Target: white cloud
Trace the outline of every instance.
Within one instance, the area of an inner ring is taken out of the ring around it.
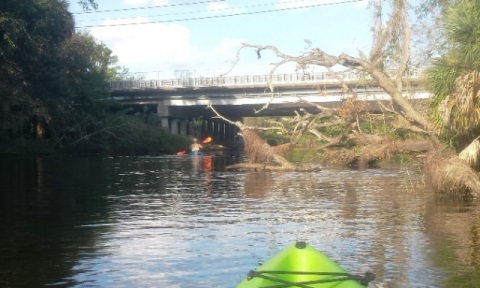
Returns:
[[[158,6],[167,5],[171,4],[169,0],[153,0],[152,2],[151,0],[151,5],[154,6]]]
[[[217,47],[213,49],[213,55],[216,55],[216,57],[227,58],[234,58],[238,49],[240,48],[242,42],[246,41],[243,39],[223,38]]]
[[[288,9],[301,7],[314,4],[314,2],[321,2],[318,0],[301,0],[297,1],[287,0],[278,0],[277,4],[277,8],[280,9]]]
[[[369,2],[368,0],[365,0],[357,2],[357,7],[363,9],[367,8],[369,6]]]
[[[217,76],[221,74],[226,73],[232,66],[232,64],[236,58],[237,52],[240,47],[241,47],[241,43],[246,41],[244,39],[232,38],[222,38],[219,42],[215,43],[213,48],[202,52],[191,64],[194,65],[197,76]]]
[[[222,14],[226,15],[237,14],[245,12],[244,7],[241,6],[237,7],[233,7],[224,2],[212,2],[208,4],[207,9],[208,12],[214,14]]]
[[[200,76],[211,76],[226,72],[231,67],[231,63],[235,60],[236,54],[244,39],[224,38],[210,49],[201,51],[198,47],[191,43],[190,31],[183,25],[171,23],[153,23],[146,24],[104,27],[92,28],[91,33],[94,37],[107,45],[118,58],[118,65],[127,67],[132,72],[150,72],[144,76],[150,78],[156,78],[160,76],[155,71],[162,71],[163,77],[169,78],[175,70],[191,70]],[[148,18],[133,18],[135,19],[106,20],[101,24],[108,25],[118,25],[124,23],[149,23]]]
[[[128,5],[129,6],[159,6],[171,4],[169,0],[124,0],[124,4]]]
[[[149,1],[150,0],[124,0],[124,3],[129,6],[141,6],[148,5]]]
[[[95,27],[90,30],[93,36],[107,45],[118,58],[118,65],[127,67],[132,73],[149,72],[144,74],[145,78],[170,78],[175,70],[191,70],[198,76],[215,76],[227,72],[235,59],[242,42],[246,42],[245,39],[231,37],[222,39],[217,42],[210,43],[209,47],[200,49],[192,39],[190,30],[181,23],[151,23],[152,20],[146,17],[139,17],[135,18],[115,19],[104,20],[101,24],[114,26]],[[239,64],[230,75],[239,74],[250,74],[246,70],[254,71],[261,74],[268,73],[270,67],[266,57],[262,57],[260,62],[253,51],[242,56]],[[254,60],[254,65],[247,64],[247,60]],[[127,0],[139,4],[141,0]],[[131,23],[138,23],[138,25],[131,25]],[[214,6],[219,8],[225,6]]]
[[[277,5],[277,9],[298,9],[296,8],[306,7],[314,5],[328,5],[338,3],[344,3],[344,0],[278,0]],[[360,2],[360,3],[367,2],[369,1],[365,0]]]
[[[217,2],[212,2],[208,4],[207,9],[208,12],[217,12],[222,11],[228,9],[228,5],[226,3],[222,2],[223,3]]]
[[[159,68],[174,65],[186,65],[198,56],[198,50],[190,43],[190,33],[188,29],[177,24],[154,23],[143,25],[131,25],[93,28],[91,31],[92,35],[106,44],[119,59],[119,65],[130,67],[146,66]],[[128,19],[128,23],[148,23],[149,19],[140,17],[133,19]],[[121,24],[123,20],[107,20],[102,24]]]

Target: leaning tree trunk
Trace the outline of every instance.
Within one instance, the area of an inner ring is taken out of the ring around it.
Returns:
[[[436,151],[429,154],[425,163],[424,164],[424,171],[427,177],[426,178],[435,190],[449,195],[458,196],[465,198],[477,198],[480,194],[480,180],[477,174],[466,161],[461,159],[455,154],[449,150],[440,151]]]
[[[272,147],[267,143],[256,133],[251,129],[244,125],[239,121],[235,122],[228,119],[218,113],[212,105],[208,105],[208,108],[212,110],[218,117],[229,123],[238,127],[241,132],[240,134],[244,141],[244,151],[249,162],[247,165],[241,164],[237,164],[229,166],[228,169],[241,168],[247,168],[267,170],[310,170],[310,168],[305,166],[297,166],[287,160],[282,156],[293,146],[289,144]],[[272,163],[277,164],[276,166],[271,165]]]
[[[244,150],[247,157],[250,163],[254,163],[264,165],[264,166],[273,164],[273,163],[281,165],[284,169],[291,170],[295,170],[296,166],[290,162],[280,155],[285,153],[287,149],[280,149],[280,151],[271,146],[262,139],[258,134],[251,130],[243,127],[242,133],[244,142]],[[282,148],[288,147],[288,146],[282,146]]]
[[[460,152],[459,157],[460,158],[470,164],[470,166],[476,169],[480,168],[480,136],[479,136],[471,142],[471,144],[464,149],[464,150]]]

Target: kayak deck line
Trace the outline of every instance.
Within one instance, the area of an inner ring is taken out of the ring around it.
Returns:
[[[325,283],[334,282],[338,282],[350,280],[354,280],[361,284],[361,285],[368,286],[369,282],[370,282],[376,278],[373,273],[369,271],[366,272],[364,276],[356,275],[347,273],[339,272],[312,272],[294,271],[296,272],[288,271],[263,271],[251,270],[248,274],[248,281],[256,277],[260,277],[269,280],[276,281],[283,284],[289,284],[286,286],[282,285],[268,286],[262,286],[262,288],[267,288],[288,287],[292,286],[305,287],[309,287],[304,285]],[[293,282],[285,281],[281,279],[266,275],[267,274],[277,274],[300,275],[308,275],[331,276],[343,276],[343,277],[309,281],[301,282]]]
[[[291,245],[272,257],[266,262],[255,270],[251,270],[246,277],[236,288],[272,288],[291,287],[314,288],[320,287],[353,288],[367,287],[369,283],[375,279],[375,275],[371,271],[366,272],[364,276],[351,274],[331,259],[302,240]]]

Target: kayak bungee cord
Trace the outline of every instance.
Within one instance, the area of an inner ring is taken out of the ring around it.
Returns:
[[[259,271],[253,270],[248,273],[248,281],[256,277],[262,278],[268,280],[277,282],[282,284],[270,286],[263,286],[260,288],[272,288],[293,287],[312,288],[306,285],[325,283],[346,281],[350,280],[354,280],[361,284],[361,285],[368,286],[369,282],[374,280],[375,276],[371,271],[367,271],[364,276],[356,275],[340,272],[313,272],[291,271]],[[283,280],[270,275],[270,276],[265,274],[278,274],[301,275],[307,275],[330,276],[341,276],[337,278],[314,280],[310,281],[294,282]]]
[[[236,288],[281,288],[290,287],[313,288],[321,287],[340,288],[365,288],[371,281],[375,279],[375,275],[371,271],[366,272],[364,276],[351,274],[327,256],[306,243],[305,241],[298,241],[279,252],[257,268],[249,272],[247,276],[240,282]]]

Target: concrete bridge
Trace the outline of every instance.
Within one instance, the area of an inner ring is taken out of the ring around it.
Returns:
[[[294,111],[302,108],[312,113],[318,112],[317,108],[310,103],[315,103],[325,107],[339,107],[345,99],[352,96],[344,93],[341,85],[342,81],[352,87],[360,100],[369,101],[372,111],[378,108],[378,101],[389,102],[391,97],[367,78],[352,72],[347,72],[337,75],[325,72],[313,74],[287,74],[217,77],[184,78],[180,79],[158,80],[119,81],[110,83],[111,96],[122,104],[133,108],[140,112],[145,111],[156,113],[161,119],[162,127],[168,129],[174,134],[193,135],[197,137],[213,136],[216,142],[225,144],[236,141],[236,129],[216,116],[207,106],[212,105],[222,115],[229,119],[237,121],[245,117],[283,116],[294,116]],[[404,95],[411,99],[424,99],[430,96],[421,86],[421,74],[416,71],[407,76]],[[265,103],[270,103],[268,109],[257,112]]]

